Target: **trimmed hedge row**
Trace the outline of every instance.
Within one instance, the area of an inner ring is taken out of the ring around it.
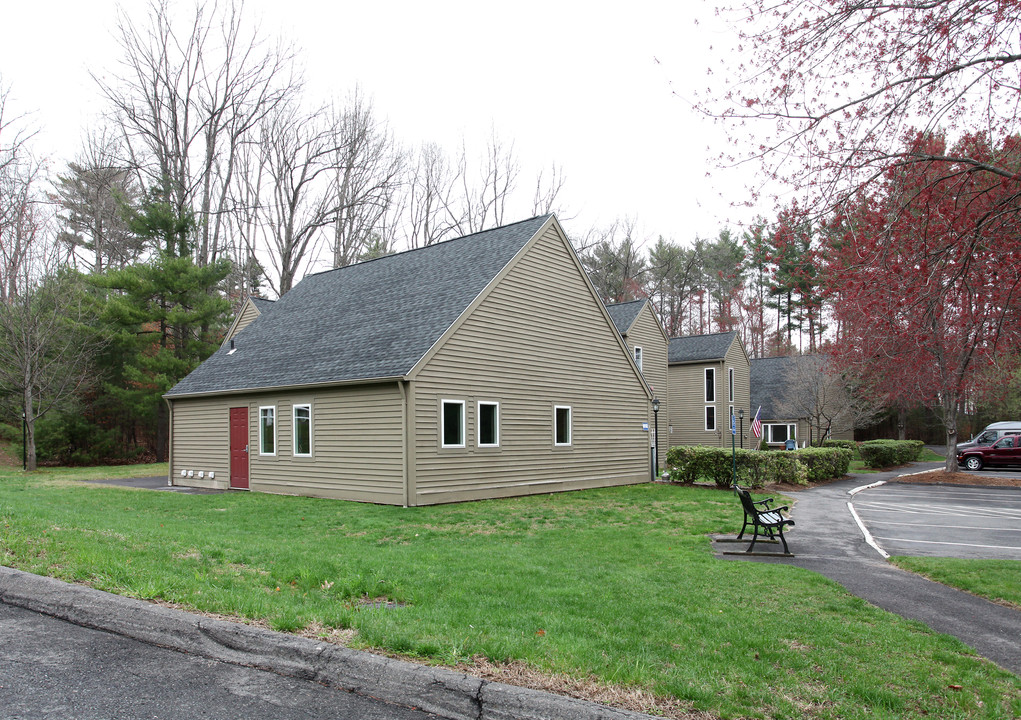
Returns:
[[[841,477],[846,474],[852,457],[851,451],[843,448],[807,448],[794,451],[762,451],[739,449],[735,452],[724,448],[701,446],[676,446],[669,449],[667,456],[671,482],[691,484],[703,478],[711,481],[720,487],[728,487],[733,483],[735,456],[737,482],[743,486],[758,487],[779,482],[803,484]]]
[[[874,440],[861,443],[858,447],[862,460],[867,467],[876,468],[882,468],[905,464],[917,460],[921,455],[924,445],[923,441],[915,440],[898,441],[894,440]]]

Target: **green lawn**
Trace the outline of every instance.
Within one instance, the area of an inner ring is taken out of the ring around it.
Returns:
[[[968,560],[951,558],[925,557],[904,557],[899,556],[890,558],[898,567],[921,574],[931,579],[989,599],[1021,609],[1021,561],[1007,560]]]
[[[546,496],[411,509],[252,493],[189,495],[80,484],[76,477],[159,473],[159,466],[133,469],[50,470],[32,474],[0,470],[0,563],[135,597],[166,600],[200,610],[264,619],[283,631],[307,626],[357,629],[356,646],[406,654],[448,664],[482,655],[496,661],[520,661],[538,669],[645,690],[727,718],[1016,717],[1021,715],[1021,679],[975,656],[956,640],[874,608],[823,577],[794,567],[714,560],[706,533],[737,531],[742,513],[732,494],[712,489],[653,484]],[[395,609],[369,608],[360,601],[384,597],[403,604]]]

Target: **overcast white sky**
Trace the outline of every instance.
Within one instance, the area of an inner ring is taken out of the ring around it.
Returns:
[[[373,99],[378,115],[388,117],[397,137],[405,142],[435,141],[454,151],[462,134],[471,145],[482,147],[492,128],[513,145],[522,165],[521,183],[526,185],[538,170],[555,161],[565,172],[566,227],[573,236],[626,215],[638,218],[644,235],[661,235],[685,243],[750,217],[749,210],[733,211],[728,204],[744,199],[742,172],[718,173],[710,164],[726,138],[672,91],[691,99],[695,85],[705,86],[708,44],[728,44],[711,30],[714,6],[701,0],[615,3],[547,2],[484,3],[478,2],[330,2],[323,0],[248,0],[248,12],[263,19],[263,31],[289,36],[304,54],[309,90],[320,98],[343,97],[357,84]],[[113,34],[117,3],[113,0],[42,0],[16,4],[8,0],[3,10],[4,33],[0,48],[0,78],[11,90],[12,109],[31,112],[41,132],[34,144],[58,169],[78,152],[83,132],[102,108],[90,71],[99,74],[114,67],[119,53]],[[147,2],[122,0],[130,15],[144,23]],[[190,0],[179,2],[182,14],[194,11]],[[522,219],[531,208],[524,206],[512,220]]]

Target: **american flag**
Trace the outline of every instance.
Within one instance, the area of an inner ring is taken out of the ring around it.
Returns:
[[[752,421],[750,428],[753,435],[758,438],[762,436],[762,425],[760,417],[761,411],[761,407],[760,405]]]

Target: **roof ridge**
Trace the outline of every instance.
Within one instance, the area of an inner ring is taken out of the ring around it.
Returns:
[[[343,270],[397,257],[406,256],[413,253],[427,250],[495,231],[504,230],[542,218],[544,220],[551,217],[553,213],[542,214],[523,220],[473,232],[469,234],[447,239],[417,248],[412,248],[339,267],[327,269],[307,274],[303,277],[310,277]]]

